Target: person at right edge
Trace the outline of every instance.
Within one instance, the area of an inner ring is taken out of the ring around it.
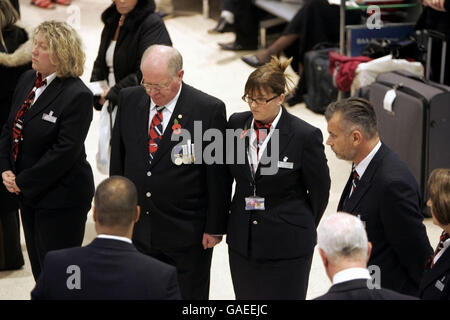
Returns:
[[[352,172],[341,195],[337,210],[350,213],[358,217],[364,222],[369,240],[373,246],[373,250],[367,265],[378,269],[382,288],[389,289],[405,294],[417,296],[424,269],[425,264],[432,251],[423,222],[423,216],[421,212],[421,202],[418,184],[404,162],[380,140],[377,129],[377,120],[373,106],[365,99],[352,97],[331,103],[326,109],[325,116],[328,123],[329,136],[327,143],[336,154],[339,159],[352,161]]]
[[[450,168],[440,168],[432,171],[428,180],[428,185],[429,197],[427,204],[431,210],[433,223],[442,229],[442,233],[434,253],[429,259],[425,267],[425,272],[420,287],[420,298],[424,300],[450,300],[450,250],[448,250],[450,243]]]
[[[228,128],[243,133],[236,139],[245,142],[245,149],[234,148],[237,159],[226,158],[231,175],[236,182],[236,190],[232,201],[227,232],[230,268],[236,299],[241,300],[264,300],[271,299],[304,300],[306,296],[311,265],[316,238],[316,229],[328,203],[330,179],[321,131],[286,111],[282,106],[285,97],[287,78],[285,71],[292,59],[281,62],[274,56],[271,61],[251,73],[246,83],[243,98],[248,104],[250,111],[233,114],[229,119]],[[270,157],[270,166],[262,159]],[[246,161],[238,161],[241,155]]]
[[[417,22],[416,26],[416,30],[431,29],[442,33],[446,36],[447,44],[450,40],[450,0],[421,0],[423,6],[421,14]],[[441,65],[441,54],[442,42],[437,40],[433,41],[431,63],[431,80],[439,82]],[[450,55],[448,51],[448,44],[447,47],[447,51],[445,63],[445,71],[444,84],[450,85]]]

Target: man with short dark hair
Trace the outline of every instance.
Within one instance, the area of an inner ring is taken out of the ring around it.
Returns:
[[[94,197],[93,217],[98,237],[87,246],[54,251],[49,252],[46,256],[43,270],[31,295],[32,299],[54,300],[79,299],[85,300],[102,299],[164,300],[181,299],[177,281],[176,269],[171,266],[138,252],[130,241],[135,222],[139,219],[140,209],[137,205],[137,192],[133,183],[125,177],[113,176],[100,183]]]
[[[381,271],[381,286],[392,290],[411,295],[417,295],[425,264],[432,251],[423,222],[423,217],[420,210],[420,195],[417,183],[405,164],[400,160],[394,152],[381,142],[377,130],[376,115],[372,105],[366,100],[359,98],[351,98],[331,103],[328,107],[325,114],[328,124],[329,137],[327,143],[340,159],[353,161],[352,173],[347,182],[340,199],[338,207],[338,211],[348,212],[358,217],[364,222],[369,239],[373,245],[373,251],[368,265],[377,265]]]

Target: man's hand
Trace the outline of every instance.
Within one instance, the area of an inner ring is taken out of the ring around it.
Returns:
[[[221,242],[222,238],[222,236],[216,236],[205,233],[203,235],[202,244],[204,249],[212,248],[216,245]]]
[[[17,185],[15,181],[16,176],[15,175],[11,170],[7,170],[7,171],[2,172],[2,177],[3,183],[8,191],[12,193],[18,194],[22,191],[20,189]]]

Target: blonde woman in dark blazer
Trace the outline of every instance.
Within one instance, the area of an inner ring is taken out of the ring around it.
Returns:
[[[80,38],[74,29],[64,22],[47,21],[40,24],[35,30],[33,35],[32,68],[21,76],[13,96],[11,111],[0,137],[0,170],[4,184],[7,190],[18,197],[27,248],[35,280],[40,275],[43,258],[48,251],[81,245],[84,235],[86,216],[90,209],[94,186],[92,170],[86,159],[84,143],[92,118],[92,94],[79,77],[83,72],[85,57]]]

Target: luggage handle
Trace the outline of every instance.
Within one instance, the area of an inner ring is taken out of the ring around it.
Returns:
[[[440,76],[439,83],[444,84],[445,70],[446,55],[447,47],[447,39],[446,35],[440,32],[434,30],[426,29],[422,31],[427,37],[427,51],[426,68],[426,72],[425,76],[429,81],[430,77],[431,68],[432,46],[432,38],[437,39],[442,41],[441,64]]]

